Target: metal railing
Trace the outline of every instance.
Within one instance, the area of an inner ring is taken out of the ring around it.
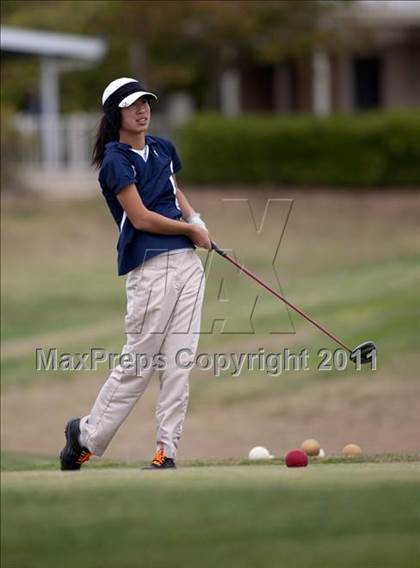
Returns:
[[[25,114],[17,114],[11,117],[11,126],[16,135],[14,143],[15,148],[13,160],[19,164],[23,164],[32,167],[45,169],[90,170],[90,159],[96,131],[99,125],[100,115],[91,113],[73,113],[75,114],[46,116]],[[173,129],[165,116],[156,114],[152,118],[151,133],[160,136],[170,136]]]

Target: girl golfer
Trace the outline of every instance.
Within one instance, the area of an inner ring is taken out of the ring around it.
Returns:
[[[187,407],[189,370],[179,363],[179,352],[188,352],[193,357],[197,348],[204,288],[204,271],[194,246],[211,249],[210,238],[204,223],[177,186],[175,175],[182,167],[173,143],[162,138],[146,135],[150,121],[150,101],[157,98],[133,78],[118,78],[105,88],[102,99],[104,114],[99,127],[93,153],[93,163],[100,168],[99,180],[105,200],[119,228],[118,251],[118,275],[126,275],[127,313],[125,320],[127,339],[119,364],[111,373],[102,388],[88,416],[70,420],[65,427],[66,444],[60,454],[61,470],[77,470],[93,455],[102,456],[118,429],[146,389],[155,370],[159,371],[160,391],[156,409],[156,453],[148,469],[175,468],[175,460]],[[140,355],[146,364],[138,365]]]

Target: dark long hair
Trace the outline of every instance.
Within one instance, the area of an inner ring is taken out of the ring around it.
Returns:
[[[99,124],[92,152],[92,158],[91,162],[98,170],[101,166],[104,158],[105,146],[108,142],[115,141],[119,141],[120,113],[119,108],[114,119],[116,120],[110,120],[107,115],[103,115]]]

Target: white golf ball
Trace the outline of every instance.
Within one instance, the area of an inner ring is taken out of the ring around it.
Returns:
[[[326,455],[324,450],[321,448],[319,451],[318,457],[325,457],[325,455]]]
[[[259,446],[258,446],[251,449],[248,456],[249,460],[255,461],[262,460],[269,460],[274,458],[265,447]]]

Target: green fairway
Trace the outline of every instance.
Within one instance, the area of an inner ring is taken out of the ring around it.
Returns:
[[[420,464],[416,462],[382,463],[350,463],[312,463],[308,468],[288,469],[278,464],[266,466],[219,465],[181,468],[176,471],[144,472],[135,467],[110,468],[87,467],[78,473],[39,470],[33,471],[10,471],[3,473],[3,566],[7,568],[93,567],[97,568],[142,566],[150,568],[231,566],[240,568],[282,566],[324,568],[395,567],[408,568],[417,566],[419,515]]]
[[[369,339],[378,344],[378,370],[355,371],[352,364],[342,371],[319,372],[319,348],[336,349],[334,344],[296,314],[289,314],[283,305],[238,273],[218,255],[210,255],[199,349],[201,353],[247,353],[309,350],[309,370],[289,371],[277,376],[244,367],[238,378],[225,371],[218,377],[197,368],[192,370],[189,407],[180,458],[239,458],[247,455],[252,445],[265,445],[278,456],[310,437],[317,437],[328,455],[339,452],[346,443],[357,442],[366,453],[417,452],[420,423],[417,402],[420,395],[418,378],[418,229],[419,203],[415,192],[401,191],[340,192],[281,188],[185,189],[195,208],[202,213],[215,240],[276,288],[275,268],[284,295],[352,346]],[[102,363],[93,371],[35,370],[35,348],[57,348],[60,353],[87,353],[93,346],[119,354],[124,343],[125,280],[116,276],[115,257],[117,231],[102,199],[63,201],[34,200],[29,196],[3,198],[2,311],[2,442],[4,450],[17,453],[57,454],[62,446],[64,425],[69,417],[87,414],[110,370]],[[114,460],[148,459],[154,449],[154,411],[157,384],[153,382],[106,454]],[[263,230],[258,231],[268,200],[278,197],[284,199],[268,210]],[[276,257],[276,250],[291,201],[294,205]],[[227,326],[222,334],[219,318],[227,317]],[[208,258],[202,249],[199,253],[204,263]],[[215,319],[215,333],[209,332]]]
[[[237,378],[192,371],[190,407],[181,450],[183,459],[177,472],[142,472],[139,467],[154,445],[153,416],[156,392],[148,391],[110,448],[107,460],[92,460],[79,474],[57,472],[57,456],[63,444],[63,427],[69,416],[87,413],[107,372],[35,372],[34,351],[37,346],[56,346],[63,351],[86,351],[91,345],[119,351],[124,338],[124,281],[115,277],[115,233],[100,201],[56,203],[54,212],[48,203],[19,202],[7,204],[6,242],[10,244],[3,258],[4,273],[3,422],[4,455],[2,480],[3,533],[2,559],[4,568],[168,568],[278,568],[414,568],[418,563],[420,468],[418,453],[418,318],[417,203],[412,194],[336,195],[320,193],[294,195],[297,202],[275,265],[286,296],[353,344],[371,338],[379,346],[379,370],[318,372],[314,369],[274,377],[247,371]],[[293,315],[293,327],[284,308],[265,296],[254,315],[255,334],[202,334],[199,350],[229,352],[310,348],[312,364],[318,348],[331,345],[314,329]],[[249,212],[239,211],[232,229],[229,207],[220,207],[222,194],[197,192],[192,202],[202,211],[220,245],[233,248],[249,267],[274,284],[271,259],[280,224],[269,225],[264,236],[249,228]],[[247,330],[250,303],[255,297],[255,287],[218,260],[208,278],[203,326],[217,314],[219,278],[224,277],[232,302],[228,311],[235,325]],[[253,445],[265,445],[278,457],[310,436],[318,438],[329,457],[297,470],[286,469],[280,459],[260,467],[241,460]],[[346,461],[336,456],[347,442],[358,442],[365,451],[379,454]],[[263,193],[251,196],[261,210],[266,200]],[[282,335],[268,335],[269,329],[289,332]]]

